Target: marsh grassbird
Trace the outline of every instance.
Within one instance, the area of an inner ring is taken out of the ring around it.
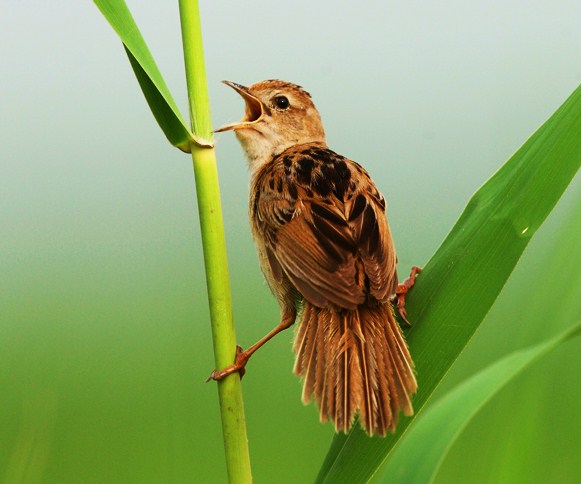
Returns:
[[[308,403],[313,396],[320,413],[321,421],[332,420],[337,431],[348,431],[358,414],[361,425],[368,434],[385,435],[387,430],[394,431],[401,411],[407,416],[413,413],[411,398],[417,387],[412,360],[401,330],[394,315],[392,301],[398,300],[398,309],[405,322],[404,296],[420,269],[414,267],[409,279],[398,286],[395,248],[385,214],[386,202],[362,166],[328,149],[320,116],[309,94],[298,85],[278,80],[268,80],[246,87],[232,82],[224,81],[242,96],[246,105],[244,119],[215,131],[234,130],[247,156],[251,173],[249,216],[262,271],[281,308],[281,322],[271,332],[244,352],[239,348],[234,365],[213,372],[210,378],[218,380],[234,372],[243,373],[248,358],[261,346],[279,332],[291,326],[299,313],[300,321],[294,343],[296,354],[295,373],[304,378],[302,401]]]

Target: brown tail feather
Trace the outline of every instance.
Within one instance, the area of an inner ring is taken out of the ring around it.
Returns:
[[[303,400],[307,404],[313,395],[320,412],[321,421],[332,420],[337,431],[348,431],[358,413],[361,424],[368,434],[385,435],[387,430],[394,431],[401,411],[406,415],[413,414],[411,395],[418,389],[413,370],[413,364],[402,333],[389,305],[377,304],[372,307],[363,305],[354,310],[340,310],[332,308],[319,308],[306,301],[294,345],[297,355],[294,372],[304,377]]]

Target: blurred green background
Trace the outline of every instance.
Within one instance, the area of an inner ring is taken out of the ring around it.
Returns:
[[[149,111],[118,40],[92,2],[42,2],[2,0],[0,16],[0,483],[159,483],[224,482],[225,474],[216,388],[203,382],[214,366],[190,157],[169,147]],[[571,93],[581,80],[581,4],[575,0],[460,2],[201,2],[209,85],[215,126],[241,118],[243,102],[219,80],[248,83],[278,77],[306,86],[321,111],[331,148],[364,164],[388,199],[388,214],[397,245],[401,274],[413,264],[424,265],[458,217],[469,197]],[[486,406],[454,446],[441,471],[439,482],[567,482],[580,472],[581,429],[578,376],[581,365],[581,345],[572,342],[542,361]],[[569,230],[571,254],[581,254],[579,215],[581,188],[578,176],[524,255],[491,313],[440,389],[440,394],[498,357],[555,333],[581,316],[577,294],[567,294],[574,310],[555,319],[551,307],[566,290],[567,279],[581,274],[579,255],[566,267],[550,267],[555,235]],[[255,482],[309,482],[314,478],[333,435],[330,425],[320,425],[314,407],[300,404],[300,383],[292,374],[291,332],[278,337],[253,357],[243,384]],[[222,134],[217,144],[237,332],[240,344],[247,347],[278,322],[278,307],[261,278],[246,219],[247,171],[241,150],[233,136]],[[177,2],[133,2],[129,5],[179,105],[187,112]],[[546,284],[546,300],[529,299]]]

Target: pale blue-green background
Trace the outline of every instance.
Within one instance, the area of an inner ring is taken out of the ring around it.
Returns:
[[[118,39],[91,2],[1,0],[0,19],[0,483],[158,483],[223,482],[225,477],[215,385],[203,383],[213,364],[192,171],[189,157],[169,147],[147,108]],[[246,83],[276,77],[299,83],[311,92],[322,114],[331,148],[364,164],[386,196],[402,274],[413,264],[425,265],[473,193],[565,99],[581,81],[581,3],[575,0],[467,2],[463,1],[249,2],[201,1],[209,86],[215,126],[241,118],[243,106],[238,96],[218,81],[225,79]],[[526,475],[526,482],[555,482],[574,473],[580,440],[578,390],[579,346],[564,348],[552,363],[557,387],[521,382],[522,392],[502,393],[469,429],[444,466],[441,482],[511,482]],[[250,363],[243,383],[255,482],[308,482],[314,477],[333,434],[329,425],[320,425],[314,408],[300,403],[300,383],[292,374],[291,332],[269,343]],[[217,145],[238,339],[246,347],[278,322],[278,308],[261,279],[246,220],[247,172],[241,151],[232,134],[219,135]],[[448,381],[448,386],[513,348],[533,342],[570,322],[548,322],[534,332],[511,310],[515,301],[526,301],[527,288],[543,284],[541,261],[547,261],[553,235],[580,196],[577,180],[532,243],[505,292]],[[177,2],[132,2],[128,3],[179,105],[187,111]],[[515,420],[515,415],[527,415],[519,428],[504,428],[497,423]],[[570,266],[580,271],[579,257]]]

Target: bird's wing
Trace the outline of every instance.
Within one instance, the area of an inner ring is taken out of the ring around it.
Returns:
[[[368,293],[379,301],[386,301],[395,291],[397,284],[395,269],[396,260],[392,239],[384,212],[385,206],[383,199],[365,172],[364,178],[356,191],[344,193],[341,201],[333,195],[322,198],[313,193],[312,187],[299,184],[290,178],[281,193],[265,182],[259,188],[261,194],[255,203],[253,216],[264,238],[266,253],[273,276],[280,281],[286,275],[303,296],[314,305],[324,307],[331,303],[343,308],[352,309],[365,301]],[[295,183],[294,187],[288,187],[289,183]]]
[[[395,248],[388,223],[385,214],[385,201],[376,188],[372,186],[357,194],[348,208],[350,227],[356,235],[358,243],[358,249],[368,281],[368,291],[376,300],[385,301],[396,293],[398,283],[396,268],[397,261]],[[372,184],[371,179],[366,180]]]

